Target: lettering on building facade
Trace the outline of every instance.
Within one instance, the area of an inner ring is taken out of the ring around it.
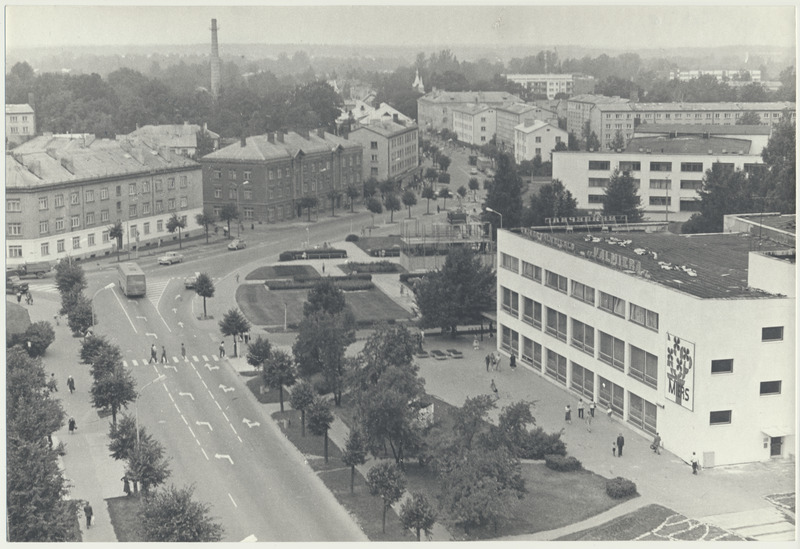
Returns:
[[[667,333],[666,362],[666,371],[667,375],[666,398],[693,412],[694,370],[695,345],[672,334]]]

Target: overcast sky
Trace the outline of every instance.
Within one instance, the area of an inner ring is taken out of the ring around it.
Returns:
[[[579,45],[623,49],[693,46],[760,45],[794,47],[796,25],[794,4],[784,1],[768,1],[773,7],[703,5],[665,6],[652,4],[619,6],[537,5],[533,2],[505,1],[506,7],[493,7],[486,3],[438,1],[439,6],[414,5],[398,0],[391,6],[376,1],[315,5],[269,6],[262,2],[250,6],[219,7],[196,0],[179,5],[181,1],[163,2],[149,0],[150,7],[130,5],[107,6],[108,2],[92,5],[52,6],[53,0],[31,0],[41,5],[31,6],[30,0],[24,6],[6,2],[5,33],[7,47],[151,44],[178,45],[210,42],[210,19],[218,19],[220,43],[366,44],[407,45],[421,44],[532,45]]]

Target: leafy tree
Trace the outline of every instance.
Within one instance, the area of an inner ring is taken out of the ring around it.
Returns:
[[[378,187],[378,181],[374,177],[370,177],[365,181],[363,185],[364,191],[364,197],[367,198],[372,197],[377,193]]]
[[[232,336],[234,343],[234,357],[238,357],[237,348],[238,336],[250,330],[251,326],[249,321],[236,309],[230,309],[223,317],[219,324],[221,332],[224,336]]]
[[[765,195],[768,199],[782,214],[795,214],[796,202],[796,126],[786,113],[783,120],[775,127],[766,147],[762,152],[762,159],[767,166],[766,189]]]
[[[442,172],[440,173],[439,173],[437,177],[437,182],[445,184],[449,184],[451,180],[451,175],[448,173]]]
[[[601,147],[600,141],[597,135],[594,131],[591,131],[588,136],[586,143],[586,150],[591,151],[599,151]]]
[[[381,322],[367,339],[361,352],[359,369],[354,376],[362,388],[375,384],[388,367],[409,368],[413,365],[414,353],[418,346],[418,335],[413,333],[404,325],[389,325]]]
[[[137,442],[136,423],[135,417],[123,413],[116,424],[110,424],[109,437],[110,441],[108,446],[111,457],[117,460],[121,460],[126,461],[132,457],[136,449]],[[143,426],[139,427],[138,439],[140,443],[151,444],[152,437]]]
[[[422,189],[421,197],[427,200],[427,207],[426,214],[430,216],[430,200],[432,199],[436,200],[437,196],[435,191],[432,186],[427,186]]]
[[[361,194],[361,193],[356,186],[351,184],[346,188],[345,192],[350,202],[351,209],[351,213],[354,212],[354,205],[355,201]]]
[[[382,198],[384,198],[388,195],[396,193],[399,187],[399,182],[392,179],[386,179],[379,182],[378,187],[381,194]]]
[[[87,284],[84,271],[81,265],[68,256],[55,264],[55,285],[61,295],[78,292],[79,293],[87,287]]]
[[[551,183],[543,185],[539,190],[538,195],[532,195],[530,199],[530,209],[526,218],[526,224],[536,226],[541,226],[546,224],[546,218],[555,217],[568,217],[575,216],[577,212],[577,202],[569,190],[566,189],[560,180],[554,179]]]
[[[380,201],[373,197],[370,197],[367,201],[366,205],[369,212],[370,211],[372,215],[372,226],[375,227],[374,216],[376,214],[380,214],[384,211]]]
[[[478,179],[475,177],[471,177],[473,178],[470,178],[468,183],[469,189],[473,194],[473,200],[477,200],[477,192],[480,188],[480,184]]]
[[[272,351],[272,346],[269,340],[259,335],[255,340],[250,343],[247,358],[247,363],[257,369],[262,368],[266,361],[271,357]]]
[[[310,316],[317,312],[321,311],[333,315],[341,313],[347,309],[344,292],[335,285],[333,281],[327,278],[321,278],[309,292],[307,299],[303,306],[303,313],[305,317]]]
[[[92,305],[90,300],[81,293],[77,295],[72,306],[68,311],[68,325],[74,334],[85,334],[88,329],[93,325]]]
[[[421,531],[425,531],[426,537],[430,538],[432,529],[437,517],[435,508],[427,499],[423,493],[419,492],[415,492],[401,505],[400,519],[404,528],[415,530],[417,541],[421,541]]]
[[[635,181],[628,171],[621,172],[618,168],[610,176],[609,183],[605,191],[603,207],[604,215],[609,216],[627,216],[627,221],[630,223],[642,221],[643,213],[640,206],[641,200],[638,194]]]
[[[491,309],[493,302],[495,277],[490,267],[481,265],[480,259],[468,248],[454,248],[449,253],[441,270],[430,273],[414,289],[421,315],[420,328],[440,327],[443,332],[449,331],[455,337],[458,325],[479,322],[481,311]]]
[[[313,387],[308,381],[301,381],[293,385],[290,396],[290,403],[293,409],[301,411],[301,436],[305,437],[305,420],[306,410],[308,410],[313,403],[316,397]]]
[[[522,182],[516,170],[513,159],[509,154],[500,154],[497,163],[497,168],[493,183],[489,188],[484,206],[501,213],[503,217],[504,227],[508,228],[519,227],[521,220],[523,206],[522,197]],[[484,221],[496,221],[491,212],[485,212],[481,215]]]
[[[432,167],[428,167],[425,172],[424,179],[428,181],[429,183],[433,183],[437,179],[438,175],[438,171],[434,168]]]
[[[208,245],[209,239],[209,227],[213,225],[216,221],[216,217],[213,211],[207,209],[200,213],[195,216],[196,223],[204,228],[206,237],[206,242]]]
[[[610,144],[610,148],[613,150],[624,150],[626,145],[625,139],[624,135],[621,130],[616,130],[613,138]]]
[[[451,198],[453,196],[452,195],[449,190],[445,187],[439,190],[438,196],[444,200],[443,206],[442,210],[446,210],[446,202],[447,198]]]
[[[12,347],[6,351],[6,421],[7,443],[26,442],[39,445],[51,434],[63,426],[65,415],[59,400],[51,397],[52,393],[46,389],[46,375],[40,358],[32,358],[23,350],[18,347]]]
[[[126,474],[134,483],[134,491],[139,484],[145,495],[149,495],[149,490],[164,483],[170,474],[169,460],[164,457],[165,451],[162,445],[156,439],[148,438],[147,440],[141,439],[134,447],[127,460]]]
[[[384,201],[384,205],[386,210],[390,211],[390,223],[393,223],[393,215],[394,211],[399,211],[401,208],[401,204],[396,194],[390,193],[385,196]]]
[[[113,344],[108,343],[107,345],[96,348],[91,358],[90,367],[90,373],[95,381],[112,372],[122,363],[122,355],[118,346]]]
[[[44,355],[48,346],[55,340],[55,333],[50,323],[46,321],[38,321],[29,326],[21,338],[24,342],[24,347],[30,356],[35,358]]]
[[[139,512],[139,522],[146,542],[214,542],[221,541],[224,531],[222,525],[212,519],[210,515],[210,505],[192,500],[194,485],[178,489],[172,485],[165,489],[157,491],[142,501],[142,506]]]
[[[502,441],[511,453],[519,458],[529,445],[530,434],[528,429],[528,425],[533,426],[537,423],[531,412],[531,403],[526,401],[520,401],[503,408],[500,415],[497,428],[498,433]]]
[[[347,466],[351,467],[351,481],[350,486],[351,490],[351,494],[354,493],[355,466],[366,464],[368,450],[366,445],[367,441],[359,429],[351,429],[345,442],[345,447],[342,456],[342,460]]]
[[[311,209],[316,207],[318,205],[318,201],[317,197],[313,196],[306,196],[299,199],[297,203],[301,209],[306,209],[307,213],[307,221],[310,222]]]
[[[103,409],[110,408],[112,415],[112,422],[116,424],[117,411],[122,408],[127,406],[127,404],[136,400],[137,396],[135,389],[135,381],[131,375],[120,362],[113,370],[95,378],[91,389],[92,405],[98,409]]]
[[[177,213],[173,213],[171,217],[167,220],[166,227],[169,233],[174,233],[177,229],[179,236],[179,249],[182,249],[181,230],[186,227],[186,222],[184,218],[177,215]]]
[[[114,348],[118,350],[116,346],[112,344],[103,336],[93,334],[82,341],[80,352],[80,358],[82,363],[87,364],[93,364],[97,358],[109,348]]]
[[[554,151],[558,152],[562,151],[566,151],[568,150],[568,146],[565,142],[561,141],[558,141],[555,146]]]
[[[447,156],[441,153],[437,158],[437,163],[443,172],[447,172],[448,167],[451,163],[451,159]]]
[[[578,138],[574,132],[568,132],[568,151],[580,151],[580,143]]]
[[[281,412],[284,412],[283,386],[291,386],[295,381],[295,371],[294,362],[292,356],[285,352],[280,350],[275,350],[263,364],[263,375],[264,383],[271,388],[279,390]]]
[[[209,298],[214,297],[215,291],[215,286],[210,276],[206,273],[202,273],[196,278],[194,290],[197,295],[203,298],[204,313],[202,317],[207,318],[207,312],[206,299]]]
[[[758,113],[754,111],[748,111],[743,113],[741,117],[736,121],[736,125],[760,125],[761,121],[760,117]]]
[[[120,259],[120,254],[123,245],[122,241],[124,234],[124,229],[121,220],[117,220],[113,225],[107,227],[110,239],[115,239],[117,242],[117,256],[118,262]]]
[[[224,203],[221,209],[219,215],[220,220],[227,224],[227,230],[228,238],[232,237],[230,226],[231,221],[235,219],[239,220],[239,213],[236,204],[232,202]]]
[[[488,395],[480,395],[475,397],[468,397],[461,408],[457,409],[454,415],[454,420],[453,431],[456,436],[456,440],[459,446],[466,449],[470,449],[475,436],[485,429],[488,425],[487,417],[490,411],[496,408],[495,402],[494,398]]]
[[[341,197],[342,193],[335,189],[330,189],[326,195],[326,197],[330,200],[332,211],[332,217],[336,216],[335,215],[335,209],[336,201]]]
[[[700,208],[700,214],[692,217],[689,222],[683,224],[682,232],[719,232],[723,230],[724,215],[757,211],[763,206],[757,199],[760,198],[759,185],[760,179],[756,176],[750,176],[741,170],[732,170],[718,163],[713,163],[711,169],[706,171],[703,181],[703,187],[697,191],[701,199]]]
[[[457,189],[457,193],[459,198],[459,201],[460,205],[467,192],[467,191],[466,187],[462,185]]]
[[[308,410],[308,427],[310,432],[316,436],[324,436],[324,461],[328,464],[328,431],[334,419],[333,415],[328,405],[324,400],[317,398]]]
[[[382,518],[382,530],[385,534],[386,513],[388,509],[401,498],[404,492],[406,483],[405,477],[403,473],[396,464],[384,462],[376,465],[370,469],[367,475],[367,481],[371,495],[380,497],[382,500],[383,513]]]
[[[409,219],[411,219],[411,207],[417,204],[417,199],[415,194],[410,190],[406,190],[402,196],[402,204],[408,208]]]

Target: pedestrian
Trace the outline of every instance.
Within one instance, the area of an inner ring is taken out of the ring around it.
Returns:
[[[186,351],[184,343],[182,341],[181,346],[181,352],[183,360],[186,361]]]
[[[322,273],[325,274],[325,264],[323,261],[322,266]]]
[[[620,432],[616,440],[616,444],[618,448],[618,457],[622,457],[623,453],[623,449],[625,441],[623,436]]]
[[[161,359],[161,363],[164,364],[167,362],[167,357],[165,349],[165,346],[162,345]]]
[[[490,354],[487,354],[485,358],[486,367],[486,371],[488,372],[490,371],[490,367],[491,359]]]
[[[158,362],[157,351],[156,345],[153,343],[152,345],[151,343],[150,356],[151,354],[150,359],[148,363],[149,364],[153,362]]]
[[[490,388],[496,397],[498,397],[498,390],[495,383],[494,379],[491,379]]]
[[[73,376],[69,375],[67,379],[67,385],[71,394],[75,391],[75,384]]]
[[[21,303],[22,296],[22,292],[20,291],[18,291],[16,295],[18,303]]]
[[[489,337],[493,337],[493,324],[491,320],[490,320],[488,325]]]
[[[480,347],[477,335],[476,337],[475,335],[473,342],[473,349],[475,350],[479,350],[480,348]]]
[[[27,291],[26,294],[26,303],[30,305],[33,305],[33,298],[31,293],[29,292],[31,291]]]
[[[609,404],[606,412],[609,419],[612,417],[613,410],[612,409],[610,403]]]
[[[651,449],[656,453],[660,455],[661,438],[658,432],[657,432],[651,445]]]
[[[244,333],[244,340],[245,344],[249,345],[250,336],[249,331],[248,331]]]
[[[89,529],[91,525],[93,516],[93,510],[89,502],[87,501],[83,508],[84,513],[86,518],[86,528]]]
[[[616,442],[612,442],[612,456],[616,457],[616,451],[617,449]]]
[[[696,456],[696,455],[695,451],[694,453],[693,451],[691,461],[692,471],[694,475],[697,475],[699,467],[699,462]]]
[[[510,367],[512,371],[516,369],[516,358],[514,353],[513,352],[510,356]]]
[[[77,425],[75,420],[74,417],[70,417],[70,418],[68,422],[68,427],[70,434],[74,434],[72,433],[77,429]]]
[[[491,354],[490,352],[491,362],[491,368],[494,370],[496,370],[496,355],[493,351]]]
[[[437,205],[437,214],[440,213],[441,210],[439,205]]]
[[[591,417],[594,418],[595,414],[595,412],[596,404],[594,400],[592,400],[589,405],[589,409]]]
[[[585,419],[586,424],[588,433],[589,432],[591,432],[591,427],[593,416],[589,415],[587,415]]]
[[[577,409],[578,409],[578,418],[580,419],[584,419],[584,410],[585,406],[583,401],[580,397],[579,401]]]
[[[240,278],[240,277],[239,273],[237,272],[235,275],[235,280],[238,285]]]
[[[219,354],[220,358],[224,358],[225,356],[225,350],[224,341],[222,341],[219,346]]]
[[[50,379],[48,380],[47,385],[48,389],[52,392],[58,392],[57,383],[56,376],[55,378],[55,373],[51,373]]]
[[[495,352],[495,371],[499,371],[500,369],[500,364],[502,357],[498,351],[496,354]]]
[[[58,314],[54,315],[54,320],[56,324],[56,325],[60,325],[60,318]]]
[[[128,479],[127,475],[124,475],[121,479],[123,482],[123,490],[127,497],[131,495],[131,491],[129,479]]]
[[[571,408],[569,404],[565,406],[565,420],[567,424],[571,424]]]
[[[421,350],[422,352],[425,339],[425,335],[424,331],[420,331],[420,352]]]

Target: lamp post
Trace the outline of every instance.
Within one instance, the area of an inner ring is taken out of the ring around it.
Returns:
[[[236,202],[237,216],[239,215],[239,185],[235,183],[234,187],[236,192]],[[237,238],[240,238],[241,219],[237,217]],[[245,186],[251,183],[248,181],[243,181],[240,186]]]
[[[500,218],[500,229],[504,228],[503,227],[503,214],[489,207],[485,207],[485,211],[486,211],[497,214]]]
[[[92,306],[92,325],[94,326],[96,323],[95,305],[94,302],[95,298],[100,292],[104,290],[113,288],[116,285],[112,282],[96,291],[93,295],[91,300]]]
[[[135,407],[135,422],[137,451],[139,450],[140,444],[140,436],[138,426],[138,394],[137,396],[137,400],[134,401]],[[160,381],[166,378],[166,377],[163,373],[156,378],[142,386],[139,391],[139,395],[146,388],[152,384]]]

